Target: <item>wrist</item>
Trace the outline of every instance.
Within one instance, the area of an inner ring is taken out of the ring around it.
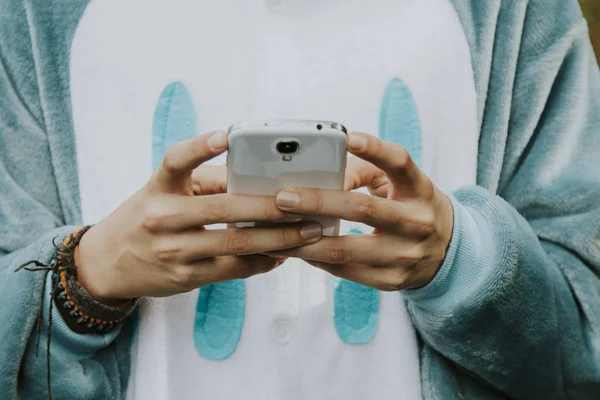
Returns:
[[[486,190],[474,187],[460,189],[454,194],[448,195],[454,210],[454,218],[452,237],[444,261],[432,281],[423,287],[412,290],[408,290],[403,293],[405,298],[416,305],[419,309],[429,313],[444,314],[450,313],[458,307],[466,307],[472,302],[477,300],[478,293],[485,292],[487,286],[493,281],[497,273],[498,253],[502,251],[503,243],[497,241],[497,235],[510,242],[510,246],[516,247],[509,232],[503,232],[498,235],[493,231],[505,225],[506,216],[502,214],[502,210],[494,208],[485,194],[481,195]]]
[[[89,294],[87,290],[78,280],[79,270],[76,263],[76,252],[84,236],[91,230],[91,226],[86,226],[70,234],[57,249],[57,253],[54,264],[52,277],[53,281],[53,300],[60,311],[67,325],[76,333],[105,333],[113,330],[133,312],[137,305],[137,299],[133,299],[114,306],[99,302]],[[77,258],[82,259],[79,253]]]
[[[434,256],[437,262],[437,264],[433,278],[445,260],[447,254],[451,243],[454,229],[454,222],[455,218],[454,213],[454,208],[450,199],[447,195],[440,190],[436,188],[437,199],[436,201],[438,210],[440,210],[438,214],[442,216],[442,218],[438,218],[436,230],[437,231],[438,243],[436,254]]]
[[[423,280],[417,281],[415,286],[405,289],[415,289],[423,287],[429,284],[435,278],[445,261],[452,241],[454,225],[454,211],[451,200],[441,191],[436,188],[434,201],[436,212],[436,227],[431,239],[432,243],[428,247],[430,250],[425,262],[418,267],[423,271]]]
[[[107,267],[97,261],[104,260],[111,254],[109,251],[97,251],[98,247],[97,232],[93,227],[82,237],[80,242],[74,251],[74,262],[77,268],[77,280],[80,284],[94,300],[100,303],[111,306],[117,306],[127,301],[127,299],[116,295],[111,289],[110,280],[106,280],[102,272],[106,272]],[[99,256],[96,254],[104,254],[104,256]]]

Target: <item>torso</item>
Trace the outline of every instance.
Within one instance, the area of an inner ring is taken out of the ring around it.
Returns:
[[[383,90],[392,78],[401,78],[412,91],[419,112],[423,141],[423,169],[444,191],[475,182],[477,143],[475,92],[468,45],[452,6],[445,0],[284,0],[130,1],[104,0],[90,3],[76,34],[72,50],[71,85],[84,223],[92,223],[104,217],[146,182],[152,172],[151,149],[154,106],[163,88],[172,80],[180,80],[190,89],[196,108],[200,130],[226,129],[231,123],[246,119],[301,118],[336,120],[352,129],[376,134]],[[247,280],[246,317],[240,342],[232,356],[222,361],[205,360],[195,349],[192,337],[198,291],[158,300],[143,308],[134,353],[129,398],[284,399],[421,399],[417,339],[400,294],[382,292],[376,336],[366,344],[352,345],[340,340],[333,325],[333,298],[331,277],[295,259],[273,272]]]

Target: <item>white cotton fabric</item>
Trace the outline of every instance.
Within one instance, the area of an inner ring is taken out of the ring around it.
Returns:
[[[477,148],[476,100],[469,48],[454,9],[447,0],[207,0],[201,1],[107,0],[91,2],[76,33],[71,54],[71,85],[84,223],[97,223],[145,183],[152,172],[151,151],[153,111],[162,89],[172,80],[180,80],[188,87],[194,100],[201,132],[224,128],[243,119],[303,118],[336,120],[351,129],[376,134],[383,91],[390,80],[399,77],[410,87],[418,108],[423,138],[423,169],[443,191],[475,183]],[[128,399],[273,399],[421,399],[417,338],[400,294],[382,292],[377,333],[371,342],[361,345],[346,344],[338,337],[333,324],[333,294],[330,276],[295,259],[273,272],[247,280],[246,317],[239,346],[230,358],[222,361],[204,360],[195,349],[192,335],[198,291],[150,302],[141,309],[141,320],[134,347]]]

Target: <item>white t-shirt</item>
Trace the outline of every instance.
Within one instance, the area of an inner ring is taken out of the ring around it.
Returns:
[[[231,123],[246,119],[304,118],[340,121],[350,129],[377,134],[383,92],[391,79],[399,78],[410,88],[418,110],[422,136],[422,168],[443,191],[475,183],[477,148],[476,102],[469,47],[452,5],[446,0],[162,0],[92,0],[76,32],[71,55],[71,85],[84,223],[94,223],[108,214],[147,181],[152,172],[152,123],[156,102],[165,86],[174,79],[185,83],[194,101],[200,132],[227,128]],[[141,318],[135,341],[128,399],[421,399],[419,360],[415,333],[400,293],[381,293],[376,335],[365,344],[348,344],[339,337],[333,324],[333,278],[299,260],[290,260],[277,270],[246,280],[246,313],[240,342],[231,356],[221,361],[206,359],[195,350],[193,335],[198,290],[169,298],[153,300],[141,308]]]

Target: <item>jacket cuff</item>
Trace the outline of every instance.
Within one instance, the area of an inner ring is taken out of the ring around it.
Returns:
[[[41,334],[46,335],[48,329],[49,319],[49,310],[50,302],[53,301],[51,335],[51,352],[57,356],[72,360],[79,360],[92,357],[91,356],[97,351],[111,344],[119,334],[121,326],[117,326],[112,330],[105,334],[94,333],[86,334],[79,334],[72,331],[64,320],[58,308],[57,304],[52,298],[52,272],[47,275],[43,305],[43,324]]]
[[[474,186],[460,189],[453,194],[448,194],[454,210],[454,223],[452,237],[445,259],[433,280],[424,287],[403,291],[403,296],[416,307],[433,314],[447,314],[458,307],[468,305],[480,296],[484,297],[488,286],[495,282],[495,277],[500,273],[506,254],[506,250],[511,248],[514,236],[511,232],[512,217],[496,200],[494,195],[482,188]]]

